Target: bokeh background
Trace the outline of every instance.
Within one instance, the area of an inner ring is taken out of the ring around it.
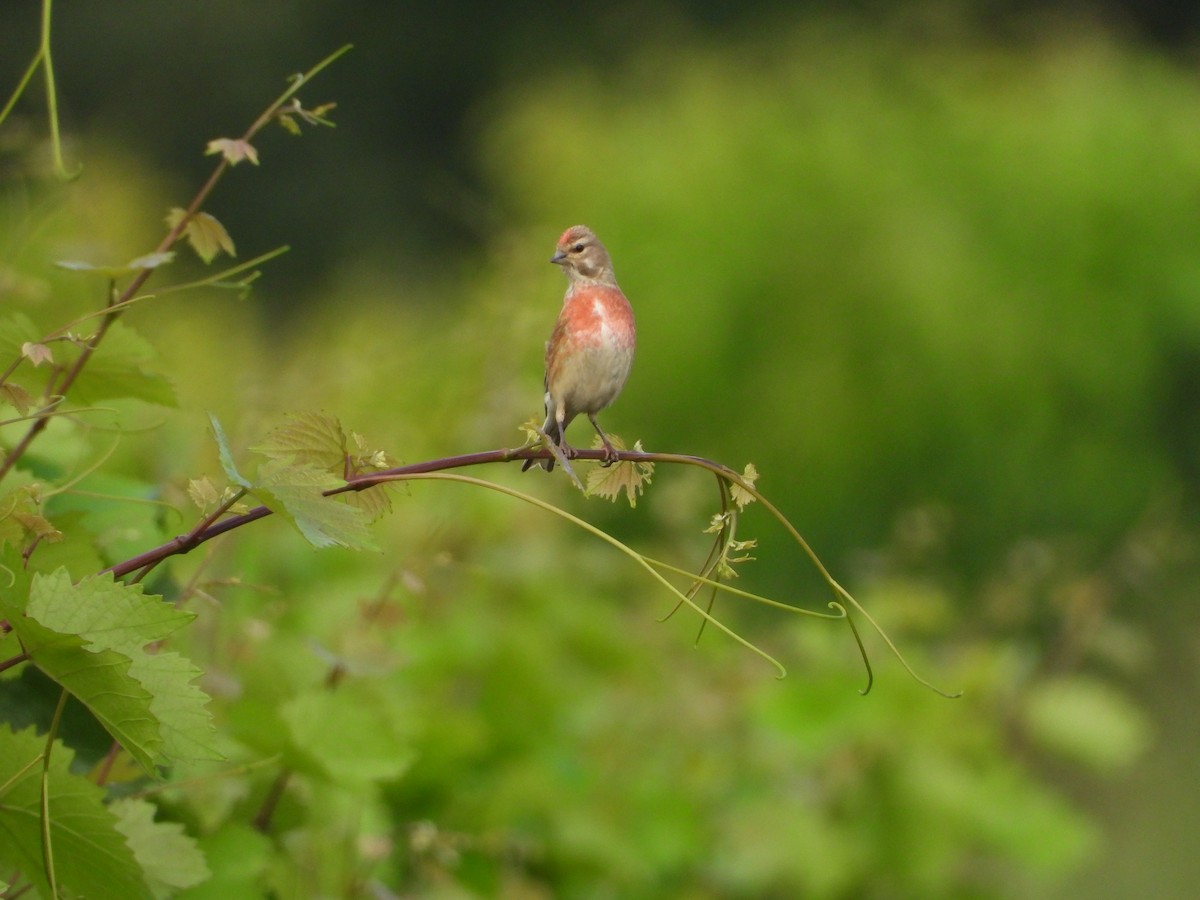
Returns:
[[[288,243],[247,300],[212,290],[147,305],[128,320],[157,346],[182,399],[150,438],[127,436],[115,464],[170,491],[217,468],[205,424],[211,410],[244,448],[290,410],[325,410],[405,462],[514,444],[539,406],[541,351],[564,285],[547,259],[562,228],[585,221],[605,239],[638,317],[640,348],[628,389],[603,422],[630,442],[759,468],[762,489],[789,515],[838,578],[884,622],[922,674],[966,696],[949,702],[915,684],[872,635],[877,684],[865,699],[852,641],[841,628],[721,601],[718,612],[789,665],[787,681],[711,630],[693,649],[694,617],[658,622],[670,600],[605,547],[530,508],[451,485],[414,487],[380,529],[381,556],[313,552],[277,522],[253,526],[220,547],[214,570],[236,578],[203,613],[194,645],[234,758],[265,756],[337,652],[360,667],[341,704],[395,705],[394,769],[298,786],[280,816],[288,840],[272,850],[229,830],[268,776],[229,778],[229,790],[168,798],[163,808],[204,836],[217,878],[194,895],[251,888],[231,863],[251,846],[276,890],[332,889],[350,867],[399,892],[444,896],[1185,896],[1200,880],[1196,791],[1200,653],[1196,511],[1200,478],[1200,13],[1188,3],[610,3],[586,8],[525,3],[209,3],[60,4],[53,41],[69,158],[85,165],[79,182],[56,186],[44,167],[46,121],[35,91],[0,134],[0,304],[20,306],[48,330],[101,298],[52,260],[124,261],[155,246],[166,208],[184,203],[211,169],[207,140],[238,134],[294,73],[349,41],[356,48],[300,94],[308,106],[334,99],[336,126],[295,139],[276,129],[258,141],[262,166],[233,169],[207,208],[229,228],[242,259]],[[697,564],[715,497],[698,477],[661,468],[636,510],[578,497],[564,480],[482,472],[559,503],[654,555]],[[802,557],[766,516],[751,512],[742,529],[760,542],[741,585],[816,609],[828,599]],[[0,84],[14,86],[37,45],[38,4],[9,2],[0,7]],[[313,820],[344,827],[341,841],[314,838]],[[144,549],[146,534],[129,524],[117,546]]]

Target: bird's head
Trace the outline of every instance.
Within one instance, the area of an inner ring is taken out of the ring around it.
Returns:
[[[570,280],[575,281],[581,280],[598,282],[615,283],[611,260],[604,246],[587,226],[577,225],[566,230],[558,240],[555,253],[550,260],[553,264],[561,265]]]

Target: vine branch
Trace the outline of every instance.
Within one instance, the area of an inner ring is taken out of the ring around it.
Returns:
[[[868,684],[859,693],[868,693],[873,683],[873,672],[859,632],[846,610],[852,609],[866,620],[909,674],[920,684],[947,698],[961,697],[961,692],[947,692],[937,687],[916,672],[881,626],[831,574],[808,543],[780,510],[735,470],[707,458],[684,454],[647,452],[635,450],[617,450],[614,461],[633,463],[667,463],[694,466],[711,472],[725,483],[734,484],[754,497],[791,536],[833,592],[834,598],[829,605],[835,612],[834,617],[847,619],[866,668]],[[327,497],[370,489],[379,485],[425,477],[463,467],[547,458],[551,452],[543,447],[529,446],[517,448],[505,448],[441,458],[391,468],[363,475],[350,475],[344,484],[321,492]],[[187,534],[103,570],[119,578],[139,570],[147,571],[171,556],[185,554],[207,541],[272,514],[272,510],[263,505],[244,513],[216,521],[209,515]],[[604,449],[576,449],[571,452],[571,458],[599,461],[613,460],[613,454]],[[678,595],[699,613],[704,621],[718,623],[693,603],[690,593]],[[655,568],[657,562],[640,556],[637,560],[662,581]],[[697,583],[715,585],[703,572],[696,579]],[[460,480],[491,486],[488,482],[454,476]]]
[[[125,311],[155,270],[152,265],[138,270],[120,293],[111,292],[96,331],[86,343],[56,389],[57,396],[65,396],[80,375],[109,329]],[[242,135],[241,140],[248,142],[264,127],[272,121],[287,102],[318,73],[353,47],[347,43],[304,73],[293,77],[288,88],[259,115]],[[164,253],[180,239],[187,226],[211,194],[231,163],[223,154],[213,171],[185,209],[185,213],[167,232],[154,251],[154,255]],[[0,478],[4,477],[47,426],[49,419],[39,414],[29,428],[0,464]],[[48,54],[48,22],[45,26],[43,47],[35,61],[44,61],[47,72],[47,87],[51,97],[51,111],[55,112],[52,74]],[[52,115],[52,126],[57,134],[57,123]],[[47,1],[45,8],[48,17],[50,5]]]

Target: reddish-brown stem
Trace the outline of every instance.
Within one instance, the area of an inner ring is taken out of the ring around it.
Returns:
[[[245,496],[246,491],[242,490],[236,493],[219,506],[212,512],[200,520],[187,534],[173,539],[181,545],[192,549],[199,544],[198,536],[210,528],[238,502]],[[166,557],[149,560],[141,569],[131,583],[141,582],[157,565],[163,561]]]
[[[22,653],[6,660],[0,661],[0,672],[26,661],[30,658],[28,653]]]
[[[517,449],[499,449],[431,460],[349,478],[346,484],[324,492],[325,496],[363,490],[402,479],[406,476],[447,470],[476,465],[547,458],[551,454],[543,448],[521,448]],[[270,515],[272,511],[267,506],[258,506],[245,513],[204,524],[157,547],[105,569],[118,578],[141,569],[153,566],[172,556],[186,554],[208,540]],[[640,462],[692,461],[707,468],[735,473],[717,464],[699,457],[626,451],[616,451],[616,461]],[[573,450],[572,458],[601,461],[606,460],[606,450]]]
[[[252,824],[255,829],[261,833],[265,833],[269,830],[272,817],[285,791],[292,772],[291,768],[286,768],[280,771],[272,783],[262,804],[254,817]]]
[[[96,784],[101,787],[105,785],[111,772],[112,768],[121,749],[120,744],[114,741],[110,747],[96,774]]]
[[[3,385],[14,372],[20,364],[24,357],[19,355],[0,375],[0,385]]]

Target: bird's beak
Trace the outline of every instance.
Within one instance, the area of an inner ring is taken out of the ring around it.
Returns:
[[[567,258],[567,254],[565,251],[559,250],[551,257],[549,261],[554,264],[562,264]]]

